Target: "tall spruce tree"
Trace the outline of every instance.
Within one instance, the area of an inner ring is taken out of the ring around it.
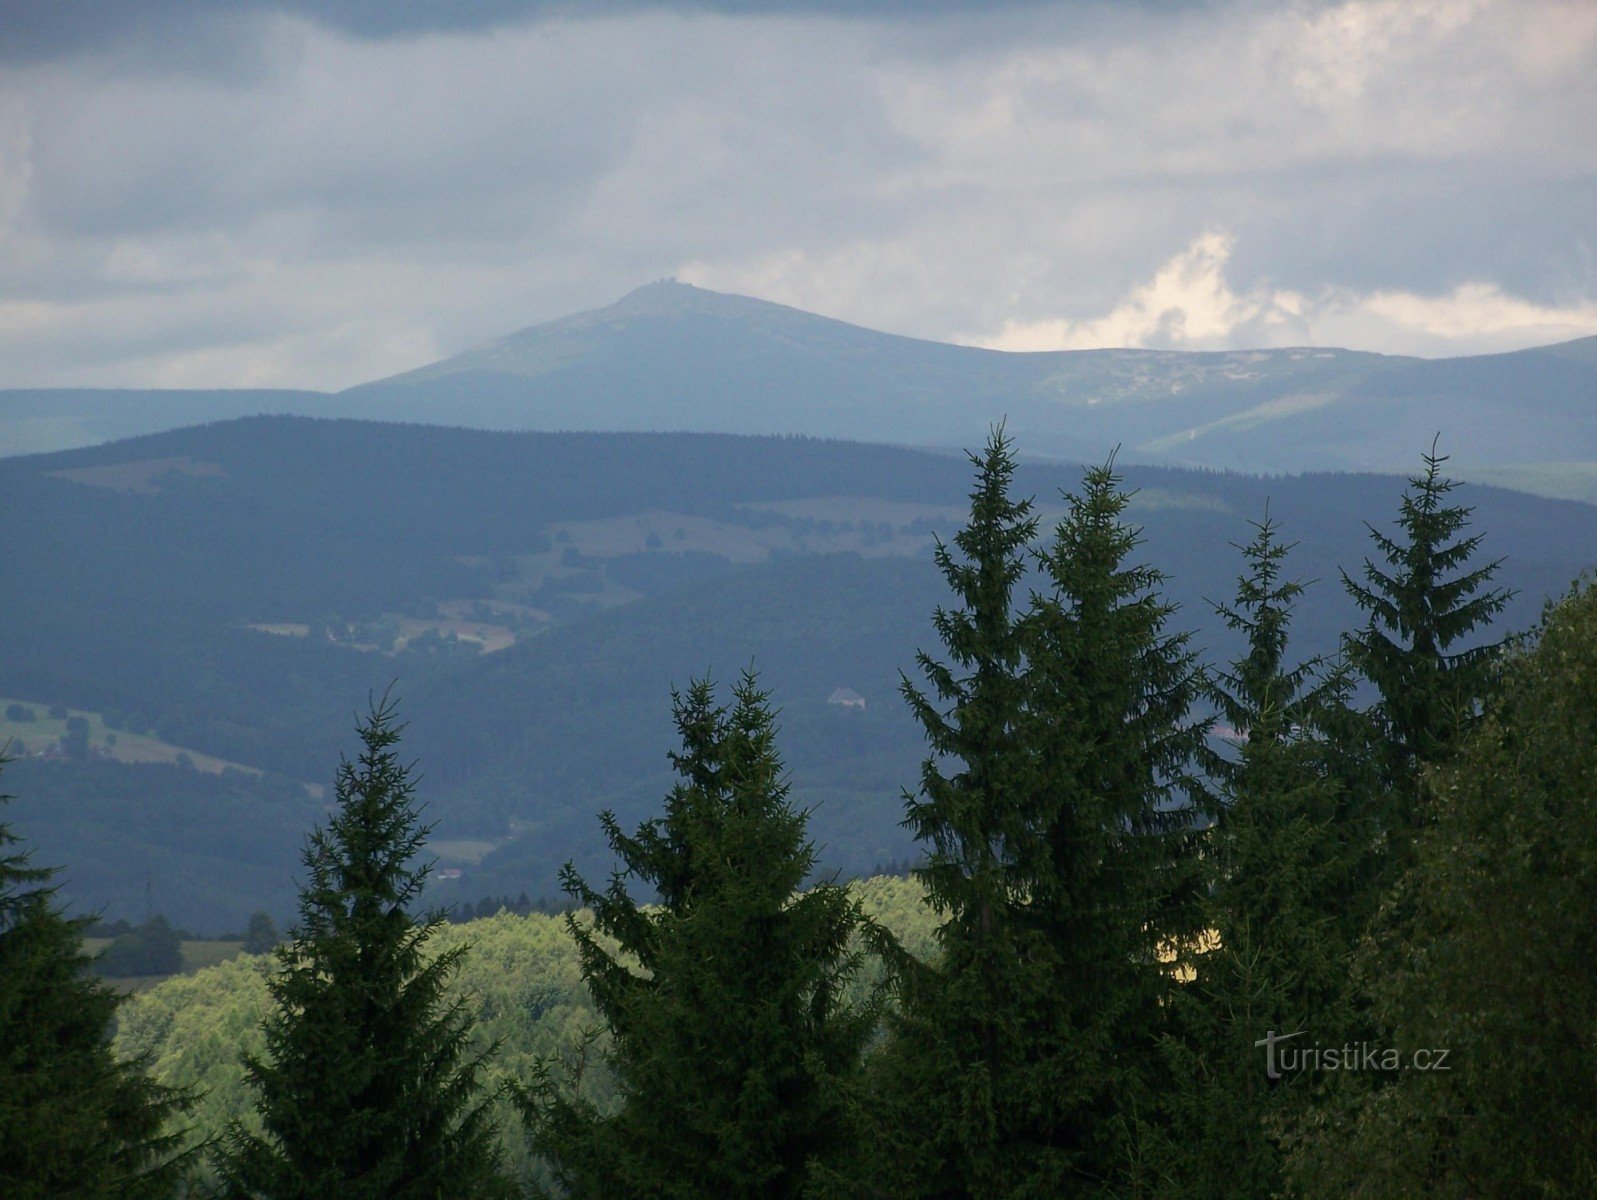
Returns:
[[[1016,465],[1012,444],[999,428],[980,455],[969,455],[977,473],[967,525],[948,544],[938,543],[934,558],[958,603],[935,611],[932,622],[947,656],[946,663],[923,651],[916,656],[926,690],[905,678],[901,689],[931,748],[915,794],[906,794],[906,825],[924,845],[924,860],[914,871],[943,922],[937,932],[940,954],[935,966],[906,970],[889,1043],[876,1066],[881,1107],[877,1124],[876,1187],[893,1193],[937,1197],[1012,1195],[1047,1151],[1052,1109],[1063,1071],[1047,1040],[1056,974],[1054,949],[1023,915],[1032,893],[1022,850],[1039,839],[1040,803],[1025,729],[1027,709],[1026,646],[1014,594],[1028,573],[1028,553],[1039,526],[1030,501],[1010,496]]]
[[[1379,837],[1356,906],[1370,915],[1347,986],[1363,1022],[1359,1040],[1390,1047],[1401,1035],[1371,990],[1372,983],[1402,970],[1403,949],[1414,944],[1423,914],[1419,893],[1404,882],[1413,869],[1424,833],[1441,815],[1425,780],[1430,771],[1453,760],[1489,699],[1503,642],[1480,642],[1481,632],[1509,601],[1510,593],[1488,586],[1501,561],[1471,567],[1482,535],[1465,535],[1472,509],[1448,501],[1455,484],[1441,473],[1446,459],[1431,446],[1422,473],[1411,478],[1401,500],[1396,537],[1369,528],[1384,564],[1365,560],[1362,584],[1343,573],[1344,586],[1368,616],[1365,628],[1344,638],[1348,661],[1376,688],[1377,698],[1369,718],[1375,729],[1377,776],[1370,789]],[[1318,1179],[1339,1177],[1325,1167],[1357,1113],[1379,1109],[1392,1078],[1381,1072],[1337,1072],[1321,1086],[1313,1110],[1300,1115],[1290,1132],[1289,1179],[1297,1190],[1316,1190]]]
[[[265,1021],[266,1057],[246,1059],[246,1077],[256,1092],[262,1133],[234,1122],[215,1161],[224,1196],[267,1200],[435,1200],[439,1196],[508,1197],[516,1192],[500,1173],[498,1145],[481,1083],[487,1052],[474,1052],[465,1001],[446,996],[466,947],[429,955],[427,944],[443,918],[416,919],[412,911],[428,869],[411,865],[429,831],[418,822],[409,767],[398,758],[394,705],[385,696],[358,728],[363,748],[356,762],[343,761],[336,782],[337,809],[328,826],[312,833],[302,859],[309,877],[300,895],[298,928],[275,952],[279,968],[268,984],[276,1008]]]
[[[567,866],[566,889],[592,913],[568,917],[586,983],[609,1035],[608,1059],[620,1100],[615,1112],[603,1113],[577,1096],[572,1080],[547,1067],[520,1096],[532,1139],[572,1198],[778,1200],[810,1194],[825,1166],[844,1161],[852,1154],[860,1056],[877,1020],[872,1006],[847,1006],[842,992],[860,962],[854,936],[871,929],[846,889],[826,883],[798,893],[815,864],[804,815],[788,799],[767,695],[747,672],[735,688],[731,709],[716,704],[711,683],[701,680],[673,700],[682,749],[671,756],[680,780],[666,799],[664,816],[625,835],[610,812],[601,817],[607,840],[624,865],[601,892]],[[655,891],[658,903],[642,904],[629,892],[629,880]]]
[[[1379,1072],[1387,1086],[1353,1094],[1310,1126],[1294,1161],[1299,1193],[1314,1198],[1553,1200],[1597,1195],[1597,932],[1591,897],[1597,892],[1597,590],[1589,582],[1546,612],[1537,636],[1507,656],[1498,693],[1447,764],[1427,770],[1426,786],[1436,796],[1435,817],[1420,833],[1415,865],[1399,886],[1398,904],[1411,913],[1394,944],[1362,946],[1357,967],[1399,1069]]]
[[[1492,669],[1503,643],[1470,644],[1473,635],[1502,611],[1511,593],[1488,586],[1502,560],[1471,567],[1482,535],[1463,536],[1473,509],[1448,502],[1456,483],[1440,473],[1447,456],[1437,454],[1435,445],[1424,457],[1424,472],[1411,478],[1401,500],[1396,537],[1367,526],[1383,561],[1364,560],[1361,582],[1343,573],[1344,587],[1368,617],[1365,627],[1345,639],[1349,662],[1376,688],[1379,697],[1375,713],[1387,746],[1386,765],[1396,811],[1391,815],[1400,844],[1420,826],[1417,779],[1422,765],[1445,760],[1474,719],[1488,691]]]
[[[1187,718],[1202,678],[1184,636],[1165,632],[1171,608],[1158,597],[1159,572],[1125,563],[1139,536],[1121,518],[1128,500],[1111,466],[1090,470],[1049,546],[1036,555],[1046,587],[1017,613],[1013,592],[1024,580],[1036,526],[1028,504],[1009,499],[1015,461],[1000,433],[980,458],[970,524],[938,560],[962,607],[935,617],[950,662],[920,656],[931,692],[904,688],[933,749],[906,821],[928,847],[922,877],[932,900],[946,913],[939,964],[907,977],[902,1017],[881,1063],[884,1089],[906,1134],[882,1139],[899,1172],[888,1183],[903,1194],[948,1197],[1025,1197],[1127,1194],[1151,1182],[1153,1096],[1174,976],[1168,957],[1194,940],[1201,925],[1191,766],[1203,743],[1203,726]]]
[[[186,1175],[194,1153],[182,1149],[187,1132],[172,1125],[190,1106],[186,1095],[153,1082],[140,1063],[118,1061],[109,1046],[115,1012],[124,998],[91,974],[92,962],[83,947],[83,932],[93,919],[65,917],[55,903],[50,869],[33,867],[7,824],[0,821],[0,1194],[11,1200],[54,1200],[64,1197],[146,1199],[174,1196]]]
[[[1315,1080],[1303,1075],[1270,1081],[1257,1040],[1272,1033],[1312,1032],[1320,1044],[1341,1044],[1349,1020],[1345,1011],[1347,959],[1369,913],[1354,902],[1372,839],[1360,723],[1348,707],[1350,687],[1345,669],[1317,660],[1288,665],[1291,612],[1305,587],[1282,576],[1290,549],[1267,514],[1242,552],[1244,564],[1233,603],[1215,606],[1225,625],[1245,637],[1244,653],[1210,678],[1209,696],[1234,741],[1235,753],[1208,759],[1220,803],[1203,842],[1210,945],[1194,959],[1194,979],[1177,994],[1178,1031],[1169,1044],[1175,1084],[1167,1093],[1173,1117],[1169,1177],[1161,1191],[1192,1200],[1267,1200],[1283,1188],[1282,1129],[1308,1104]]]
[[[1027,848],[1028,920],[1057,955],[1053,1034],[1064,1071],[1052,1097],[1051,1154],[1016,1194],[1130,1195],[1145,1192],[1157,1181],[1157,1091],[1162,1084],[1160,1047],[1169,1029],[1177,978],[1202,940],[1204,916],[1197,822],[1208,802],[1197,772],[1209,725],[1190,716],[1204,680],[1187,635],[1167,629],[1174,608],[1159,594],[1164,576],[1155,568],[1130,562],[1141,532],[1124,519],[1130,499],[1111,463],[1089,470],[1039,561],[1047,583],[1024,620],[1031,663],[1024,734],[1036,756],[1037,801],[1046,813],[1043,839]]]

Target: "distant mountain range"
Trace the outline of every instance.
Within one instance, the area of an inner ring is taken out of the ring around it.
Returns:
[[[501,430],[786,433],[937,448],[971,447],[1001,418],[1032,455],[1096,461],[1119,445],[1123,460],[1264,472],[1319,470],[1406,471],[1436,434],[1461,473],[1548,495],[1597,500],[1597,337],[1507,354],[1430,360],[1321,348],[1199,353],[1130,350],[1006,353],[884,334],[764,301],[664,281],[638,289],[611,306],[525,329],[423,368],[339,392],[0,390],[0,455],[60,449],[200,422],[260,413],[355,417]]]

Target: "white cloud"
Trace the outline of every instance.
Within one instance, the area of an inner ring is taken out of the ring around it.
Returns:
[[[1082,320],[1007,321],[996,336],[963,339],[989,348],[1019,351],[1079,349],[1109,347],[1211,349],[1228,348],[1239,330],[1248,327],[1302,329],[1302,299],[1298,294],[1260,288],[1242,296],[1232,290],[1224,275],[1235,239],[1222,233],[1204,233],[1157,271],[1151,281],[1138,287],[1112,311],[1100,317]]]
[[[1313,323],[1320,343],[1344,344],[1396,353],[1435,355],[1507,351],[1597,334],[1597,301],[1582,297],[1560,305],[1541,304],[1508,294],[1495,284],[1478,281],[1464,283],[1441,295],[1424,295],[1401,291],[1383,291],[1361,296],[1337,295],[1323,303]]]
[[[1236,239],[1224,233],[1203,233],[1105,315],[1079,319],[1007,320],[996,334],[960,338],[968,344],[1013,351],[1067,350],[1117,347],[1204,350],[1333,344],[1397,354],[1444,355],[1518,349],[1597,333],[1597,301],[1581,297],[1561,305],[1547,305],[1510,295],[1491,282],[1465,282],[1438,296],[1391,289],[1361,294],[1344,289],[1326,289],[1312,297],[1260,283],[1237,292],[1226,276]]]

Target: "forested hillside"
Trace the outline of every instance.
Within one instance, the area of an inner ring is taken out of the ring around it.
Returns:
[[[324,788],[355,709],[392,682],[405,700],[447,866],[464,872],[448,899],[554,891],[557,867],[571,856],[595,868],[600,845],[585,815],[606,804],[634,816],[658,794],[667,774],[668,693],[701,673],[759,666],[779,709],[797,794],[811,805],[823,863],[857,873],[910,854],[895,808],[918,755],[918,737],[897,695],[899,675],[925,643],[938,588],[930,550],[962,521],[967,465],[956,457],[850,443],[709,436],[509,434],[296,419],[251,418],[62,454],[0,461],[0,531],[9,546],[0,573],[16,635],[0,646],[0,695],[97,714],[115,728],[276,776],[265,782],[114,761],[120,752],[97,742],[89,761],[27,759],[18,817],[49,860],[72,864],[64,894],[89,907],[142,920],[150,874],[156,910],[202,932],[237,927],[258,907],[281,913],[292,886],[292,840],[281,836],[316,799],[292,800],[294,783]],[[1279,478],[1128,467],[1132,515],[1203,653],[1216,662],[1237,644],[1205,602],[1227,595],[1238,543],[1269,504],[1307,581],[1297,626],[1306,651],[1329,652],[1356,616],[1336,577],[1368,552],[1363,522],[1389,522],[1402,480],[1341,474]],[[1472,486],[1485,555],[1504,555],[1503,577],[1518,593],[1503,621],[1521,628],[1597,554],[1597,527],[1587,506]],[[1049,464],[1021,465],[1015,486],[1055,517],[1078,472]],[[50,748],[22,724],[5,726],[34,755]],[[863,707],[828,702],[840,688],[859,696]],[[230,814],[194,832],[195,812]],[[113,865],[104,847],[122,844],[128,853]]]
[[[1587,1128],[1588,1071],[1546,1080],[1536,1063],[1581,1033],[1553,992],[1584,994],[1589,935],[1574,901],[1590,884],[1592,586],[1571,587],[1522,638],[1501,624],[1514,598],[1435,452],[1403,486],[1395,519],[1366,530],[1366,556],[1338,581],[1355,613],[1337,655],[1305,654],[1296,623],[1307,586],[1274,512],[1250,520],[1215,616],[1233,636],[1225,659],[1206,662],[1132,513],[1133,498],[1112,463],[1086,468],[1055,518],[1018,490],[1013,446],[996,431],[974,465],[967,515],[932,552],[931,632],[899,678],[918,749],[896,810],[917,856],[911,877],[838,884],[814,837],[826,811],[794,787],[772,691],[753,666],[696,672],[669,696],[668,771],[653,792],[585,812],[603,853],[560,869],[560,888],[581,906],[562,917],[499,915],[453,926],[429,903],[436,867],[407,718],[392,690],[371,697],[318,814],[303,786],[223,768],[244,809],[276,797],[275,824],[304,820],[295,921],[269,961],[234,959],[125,999],[88,974],[82,931],[4,810],[0,843],[0,1017],[5,1020],[2,1180],[82,1179],[152,1197],[434,1194],[447,1185],[484,1200],[648,1194],[806,1197],[818,1193],[902,1197],[1014,1195],[1332,1197],[1371,1180],[1379,1196],[1507,1194],[1534,1164],[1558,1195],[1582,1195],[1597,1178]],[[799,678],[811,625],[767,596],[783,619],[770,662]],[[69,748],[28,766],[98,765],[86,718],[68,715]],[[581,832],[506,815],[516,844],[549,844]],[[555,640],[553,631],[465,662],[502,665]],[[65,1130],[108,1151],[79,1160],[58,1150]],[[824,701],[845,717],[861,712],[851,689]],[[836,556],[790,557],[770,569],[811,568]],[[251,921],[257,949],[275,936],[264,913]],[[88,1036],[120,1010],[116,1043]],[[1476,1127],[1455,1130],[1458,1104],[1476,1104]],[[198,769],[146,763],[180,785]]]

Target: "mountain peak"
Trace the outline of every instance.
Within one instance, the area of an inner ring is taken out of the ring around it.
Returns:
[[[664,303],[677,303],[690,301],[691,294],[702,290],[673,276],[653,281],[632,290],[608,307],[617,308]]]
[[[749,316],[755,313],[772,313],[783,310],[785,306],[755,298],[701,288],[672,277],[655,281],[637,288],[610,305],[580,316],[667,316],[691,313],[711,313],[727,316]],[[801,314],[812,319],[820,319],[811,314]]]

